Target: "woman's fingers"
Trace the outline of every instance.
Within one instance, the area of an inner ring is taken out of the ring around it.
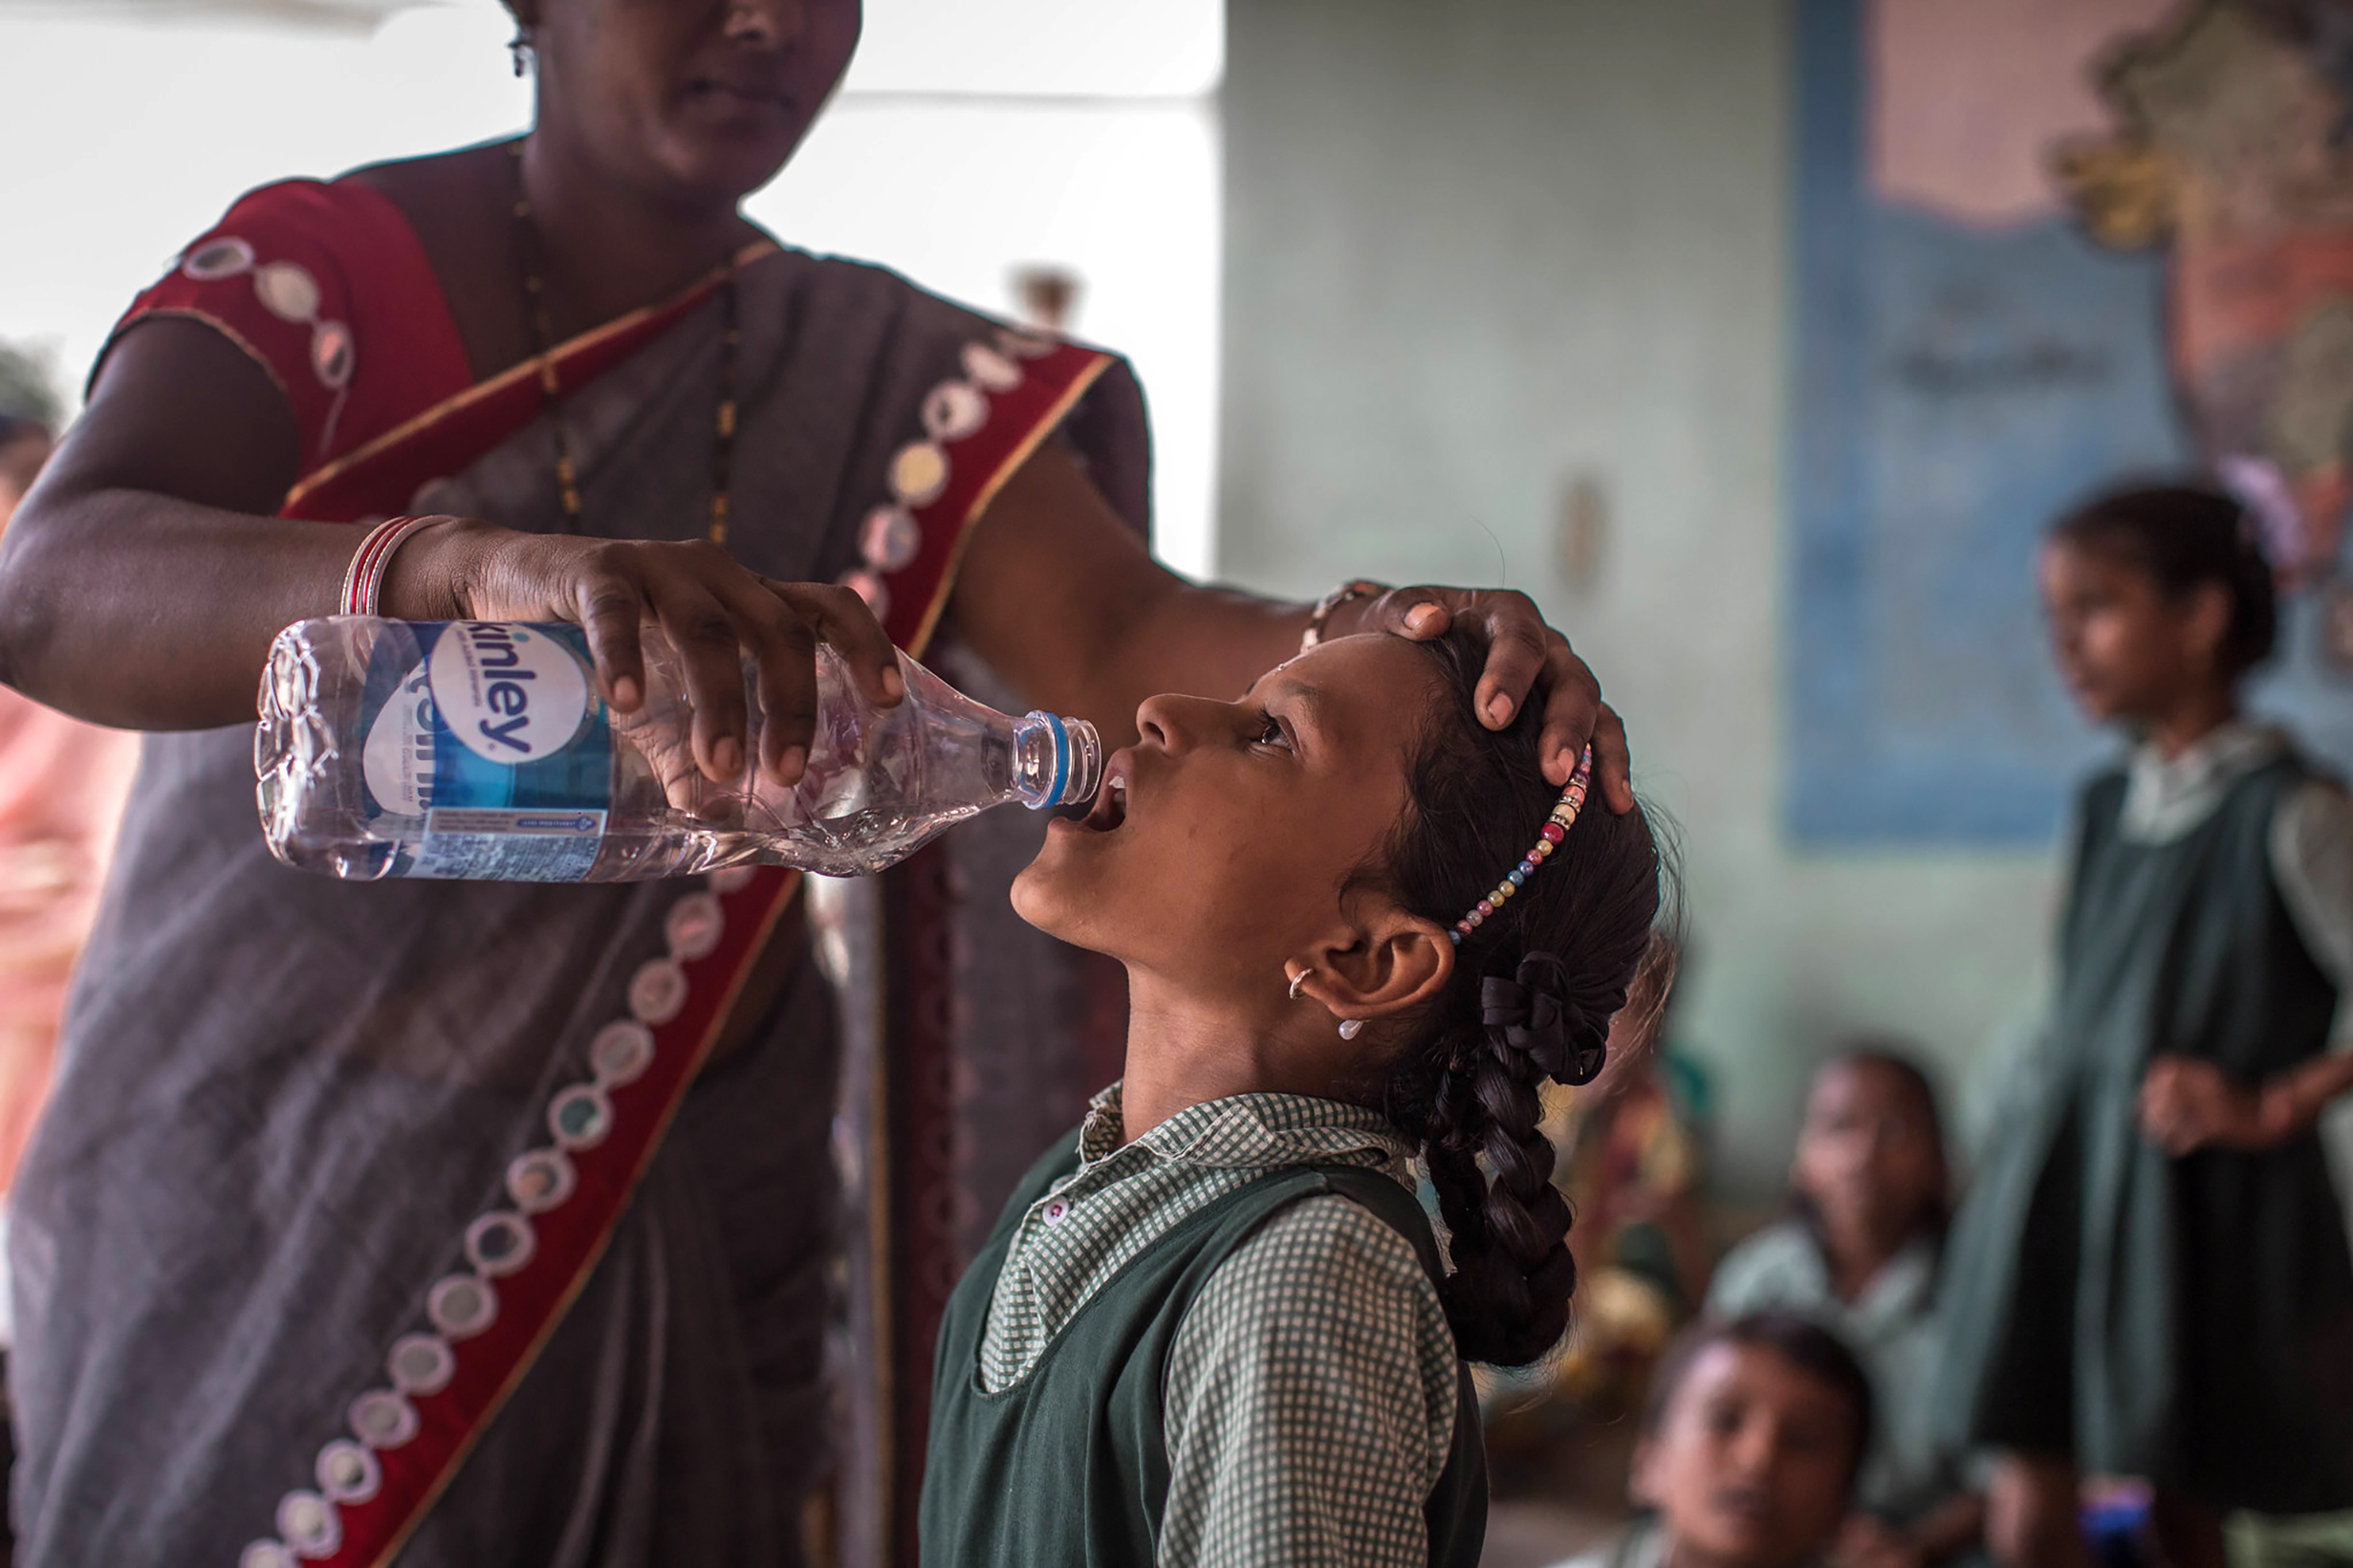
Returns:
[[[861,596],[839,585],[781,582],[761,578],[730,585],[722,597],[735,613],[758,671],[763,725],[760,760],[778,783],[790,788],[804,773],[817,717],[819,696],[815,647],[820,640],[839,654],[861,692],[880,707],[895,706],[904,695],[904,683],[897,664],[897,651]]]
[[[1593,746],[1598,791],[1613,812],[1623,813],[1634,807],[1629,751],[1622,721],[1602,701],[1599,680],[1562,634],[1548,625],[1532,599],[1511,590],[1470,590],[1423,586],[1392,590],[1374,602],[1362,625],[1420,640],[1434,638],[1468,621],[1477,623],[1489,645],[1488,662],[1474,691],[1474,703],[1482,722],[1493,730],[1511,725],[1540,677],[1548,686],[1539,747],[1547,778],[1565,787],[1586,745]]]
[[[697,765],[716,784],[739,780],[748,767],[746,743],[749,720],[743,680],[744,631],[711,585],[721,564],[740,572],[717,546],[697,543],[648,554],[648,605],[677,655],[692,711],[692,743]]]
[[[1548,722],[1546,742],[1559,740],[1566,751],[1580,751],[1598,715],[1601,689],[1581,662],[1571,657],[1565,664],[1556,664],[1554,650],[1567,652],[1567,640],[1547,625],[1532,601],[1514,591],[1473,593],[1467,610],[1485,623],[1489,645],[1486,667],[1475,689],[1474,702],[1480,718],[1491,729],[1501,730],[1513,721],[1539,675],[1550,667],[1582,676],[1582,690],[1556,689],[1549,711],[1561,714],[1565,697],[1573,734],[1559,737]],[[1458,608],[1453,618],[1459,622],[1466,611]],[[1547,745],[1548,773],[1554,758]],[[1566,773],[1555,781],[1566,783]]]
[[[575,582],[572,608],[585,634],[596,670],[608,703],[623,713],[635,712],[643,701],[645,686],[640,631],[647,611],[644,595],[634,576],[617,568],[617,564],[600,560]]]
[[[1452,624],[1452,613],[1445,590],[1418,587],[1389,591],[1377,599],[1368,614],[1365,629],[1389,631],[1414,640],[1428,640],[1443,635]]]
[[[776,782],[790,788],[804,769],[818,706],[815,645],[820,638],[839,651],[861,693],[880,707],[895,706],[905,694],[895,647],[863,600],[846,586],[777,582],[755,576],[708,541],[624,541],[518,534],[463,523],[453,533],[469,551],[458,615],[488,620],[570,619],[582,625],[600,686],[618,717],[638,714],[648,693],[643,625],[658,623],[674,652],[693,718],[677,750],[690,756],[692,769],[715,783],[737,784],[751,765],[751,716],[742,670],[748,658],[757,671],[761,721],[757,761]],[[467,529],[486,532],[488,541],[472,539]]]
[[[899,667],[899,652],[864,599],[852,589],[833,584],[791,583],[763,579],[767,588],[814,629],[817,637],[840,656],[863,696],[880,707],[893,707],[904,696],[904,682]]]
[[[1604,801],[1613,813],[1622,815],[1633,809],[1636,800],[1630,775],[1630,748],[1622,717],[1605,703],[1591,740],[1595,758],[1594,773]]]
[[[1474,704],[1483,722],[1492,730],[1508,726],[1548,659],[1549,640],[1558,639],[1526,596],[1508,590],[1469,590],[1422,586],[1392,590],[1376,599],[1358,629],[1385,631],[1421,641],[1432,640],[1468,620],[1479,625],[1489,644],[1489,661],[1474,692]]]
[[[1565,786],[1586,746],[1594,747],[1596,782],[1614,812],[1623,812],[1632,805],[1631,786],[1625,779],[1623,729],[1602,701],[1599,681],[1562,635],[1546,628],[1544,674],[1549,687],[1539,742],[1539,752],[1548,779]],[[1615,754],[1610,750],[1612,736],[1604,731],[1614,727]]]
[[[815,634],[802,616],[763,579],[749,577],[721,583],[713,592],[733,618],[738,637],[756,672],[761,721],[757,761],[773,780],[786,788],[797,783],[805,768],[817,710]]]
[[[622,714],[637,710],[645,691],[640,627],[645,613],[644,580],[637,545],[522,534],[458,517],[424,532],[420,538],[429,546],[421,581],[406,582],[403,613],[431,618],[502,621],[570,621],[583,628],[599,686],[607,702]],[[404,548],[396,562],[412,554]]]
[[[679,652],[695,714],[694,741],[697,762],[715,783],[739,780],[750,762],[742,666],[747,655],[756,670],[761,722],[757,761],[777,784],[790,788],[804,773],[817,718],[819,693],[815,646],[821,640],[839,653],[861,691],[879,706],[894,706],[905,694],[894,646],[861,598],[846,586],[778,582],[751,575],[714,546],[664,546],[661,574],[648,599]]]
[[[1595,784],[1611,812],[1622,814],[1634,808],[1629,749],[1622,719],[1603,702],[1599,679],[1563,635],[1546,624],[1531,599],[1514,592],[1476,595],[1475,612],[1488,621],[1491,653],[1474,697],[1483,721],[1495,730],[1510,725],[1540,676],[1548,686],[1538,746],[1547,779],[1565,788],[1587,746],[1593,749]]]

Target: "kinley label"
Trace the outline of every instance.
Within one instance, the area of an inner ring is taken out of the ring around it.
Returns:
[[[432,698],[445,726],[472,752],[494,763],[516,768],[546,757],[571,745],[588,718],[590,700],[587,673],[580,657],[546,629],[508,623],[460,622],[450,624],[435,642],[425,661]]]
[[[364,775],[375,811],[418,817],[439,810],[483,810],[543,814],[518,820],[513,832],[546,831],[541,822],[608,808],[612,782],[612,737],[604,705],[594,689],[584,633],[565,623],[447,622],[412,624],[421,657],[393,677],[363,744]]]

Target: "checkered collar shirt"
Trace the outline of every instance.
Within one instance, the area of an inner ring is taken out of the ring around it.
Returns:
[[[1336,1163],[1383,1171],[1407,1186],[1409,1147],[1387,1119],[1369,1109],[1315,1098],[1271,1093],[1245,1094],[1188,1106],[1130,1142],[1124,1132],[1121,1082],[1094,1097],[1079,1133],[1080,1166],[1051,1188],[1024,1215],[994,1290],[981,1354],[981,1385],[998,1392],[1026,1375],[1059,1330],[1127,1262],[1195,1211],[1263,1176],[1296,1166]]]
[[[1170,1348],[1162,1405],[1170,1472],[1155,1568],[1430,1568],[1426,1505],[1451,1456],[1461,1369],[1440,1297],[1411,1243],[1389,1224],[1345,1195],[1325,1192],[1287,1205],[1212,1272],[1188,1309]],[[1307,1097],[1251,1093],[1193,1106],[1128,1142],[1117,1084],[1095,1100],[1078,1139],[1082,1165],[1025,1211],[993,1291],[980,1356],[983,1387],[1002,1391],[1036,1365],[1057,1334],[1121,1268],[1193,1212],[1254,1181],[1296,1166],[1339,1164],[1381,1171],[1406,1185],[1409,1146],[1386,1119],[1361,1107]]]

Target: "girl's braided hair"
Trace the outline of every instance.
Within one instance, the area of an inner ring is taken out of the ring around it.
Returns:
[[[1610,1027],[1645,961],[1662,902],[1663,858],[1644,814],[1614,815],[1595,797],[1540,870],[1457,947],[1455,972],[1412,1040],[1390,1065],[1382,1099],[1388,1117],[1420,1144],[1448,1230],[1451,1272],[1441,1293],[1460,1351],[1468,1361],[1521,1365],[1542,1357],[1563,1335],[1578,1271],[1565,1244],[1572,1214],[1552,1180],[1556,1151],[1541,1130],[1540,1082],[1586,1083],[1601,1070]],[[1354,881],[1381,887],[1409,911],[1450,927],[1530,849],[1561,792],[1544,777],[1537,750],[1546,692],[1540,683],[1504,731],[1487,730],[1472,707],[1487,648],[1465,632],[1422,643],[1440,669],[1441,702],[1407,768],[1408,806],[1382,855]]]

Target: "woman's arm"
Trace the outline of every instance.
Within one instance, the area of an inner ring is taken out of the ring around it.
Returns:
[[[362,531],[273,517],[295,470],[294,417],[270,376],[209,325],[165,316],[137,323],[109,354],[90,405],[12,520],[0,559],[0,679],[42,702],[98,723],[139,729],[195,729],[251,720],[258,676],[275,633],[297,619],[335,613],[342,575]],[[814,641],[820,636],[844,654],[870,699],[894,704],[901,693],[889,642],[861,601],[842,587],[769,582],[708,544],[618,541],[517,533],[468,519],[451,519],[414,534],[395,558],[382,591],[384,614],[406,619],[570,620],[584,625],[606,697],[626,713],[643,698],[640,625],[656,621],[679,649],[695,708],[696,757],[716,781],[740,775],[747,727],[740,662],[748,652],[759,668],[763,760],[783,783],[798,777],[815,715]]]
[[[1297,651],[1310,610],[1226,589],[1194,585],[1159,565],[1111,509],[1067,448],[1050,441],[1022,467],[974,526],[950,608],[958,632],[1029,701],[1092,719],[1116,745],[1133,737],[1132,714],[1145,697],[1169,690],[1228,698]],[[1330,635],[1376,629],[1434,638],[1457,621],[1480,621],[1494,646],[1477,698],[1492,726],[1505,725],[1539,673],[1552,678],[1545,736],[1548,773],[1565,784],[1578,751],[1590,738],[1607,797],[1621,811],[1632,805],[1623,729],[1589,669],[1522,594],[1417,587],[1341,604],[1326,626]]]
[[[294,475],[297,437],[293,412],[265,371],[215,330],[192,320],[166,318],[141,323],[115,346],[90,403],[15,514],[0,554],[0,679],[39,701],[97,723],[138,729],[198,729],[251,717],[255,686],[271,639],[291,621],[330,611],[355,539],[352,532],[272,518]]]

